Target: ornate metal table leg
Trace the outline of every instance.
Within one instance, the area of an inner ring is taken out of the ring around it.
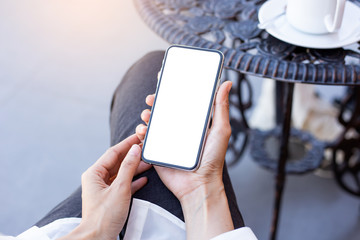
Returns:
[[[332,162],[335,179],[342,188],[349,193],[359,197],[360,195],[360,100],[358,96],[360,95],[360,87],[354,87],[350,93],[343,100],[338,118],[340,123],[345,127],[343,134],[339,138],[338,140],[328,146],[333,151]],[[346,115],[350,116],[345,117]]]
[[[284,95],[283,97],[284,89],[284,85],[282,82],[276,81],[275,83],[276,99],[275,97],[276,115],[276,124],[279,125],[283,122],[284,117],[282,109],[283,109],[284,105]]]
[[[285,169],[286,165],[286,161],[288,157],[288,145],[290,132],[292,105],[293,95],[294,83],[284,83],[287,88],[286,90],[284,121],[283,121],[281,141],[280,150],[280,154],[278,163],[278,167],[276,177],[276,186],[275,201],[274,205],[271,232],[271,240],[275,240],[277,233],[277,228],[279,220],[280,211],[283,191],[285,183],[286,177]]]
[[[248,109],[252,106],[252,90],[251,85],[244,75],[238,72],[232,71],[233,75],[233,79],[229,75],[228,69],[226,72],[226,79],[232,79],[234,85],[231,92],[230,101],[230,121],[232,129],[232,134],[229,145],[227,156],[227,165],[230,167],[234,165],[239,161],[245,150],[248,143],[250,130],[246,117],[245,112]],[[243,92],[244,86],[248,95],[248,100],[245,102]]]

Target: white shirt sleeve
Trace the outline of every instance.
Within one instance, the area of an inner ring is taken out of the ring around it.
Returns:
[[[125,240],[156,240],[161,239],[184,240],[186,239],[186,234],[185,223],[164,209],[156,205],[146,201],[137,199],[133,199],[133,202],[129,217],[125,236]],[[29,229],[16,237],[4,236],[0,236],[0,240],[54,240],[66,235],[79,225],[81,220],[80,218],[62,218],[64,219],[59,219],[43,227],[39,228],[35,226]],[[224,233],[211,239],[212,240],[257,240],[257,239],[251,229],[247,227],[243,227],[229,232]]]
[[[16,237],[8,236],[0,236],[0,240],[27,240],[31,239],[44,240],[50,240],[50,238],[39,228],[35,226],[22,233]]]
[[[249,227],[243,227],[219,235],[211,239],[212,240],[257,240],[257,238]]]
[[[164,209],[158,206],[144,200],[134,199],[128,222],[125,236],[125,240],[161,239],[184,240],[186,239],[186,234],[185,223]],[[229,232],[224,233],[210,240],[257,240],[257,238],[249,227],[243,227]]]
[[[81,219],[79,218],[65,218],[63,219],[59,219],[43,227],[39,228],[36,226],[32,227],[19,235],[15,237],[7,236],[1,236],[0,234],[0,240],[53,240],[61,237],[67,234],[73,230],[80,223]]]

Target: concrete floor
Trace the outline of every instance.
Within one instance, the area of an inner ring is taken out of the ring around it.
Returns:
[[[109,107],[113,91],[129,66],[148,51],[167,48],[168,44],[153,33],[142,21],[134,8],[132,1],[60,0],[49,1],[45,0],[1,0],[0,5],[0,190],[0,233],[16,235],[28,228],[73,191],[80,183],[80,175],[109,147],[109,129],[108,125]],[[343,239],[352,240],[359,239],[360,233],[359,200],[343,192],[332,179],[325,179],[309,174],[301,176],[290,176],[286,187],[280,224],[279,239]],[[240,207],[246,222],[254,231],[259,239],[267,239],[270,227],[274,182],[274,174],[261,168],[252,161],[247,152],[242,161],[230,170]],[[254,79],[255,102],[260,91],[261,79]],[[329,97],[337,91],[333,88],[326,88],[323,92]]]

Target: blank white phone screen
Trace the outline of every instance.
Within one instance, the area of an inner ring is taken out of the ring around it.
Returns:
[[[222,53],[215,51],[209,51],[182,47],[180,46],[172,46],[167,51],[163,66],[150,121],[147,134],[144,145],[143,158],[148,161],[157,164],[188,169],[192,169],[196,167],[200,155],[203,138],[205,134],[207,126],[207,119],[210,115],[214,96],[221,71],[222,61]]]

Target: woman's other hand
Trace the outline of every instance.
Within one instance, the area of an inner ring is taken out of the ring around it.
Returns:
[[[140,178],[132,182],[134,176],[149,169],[152,166],[140,161],[141,155],[140,141],[136,135],[132,135],[118,144],[108,149],[82,176],[82,219],[80,225],[76,228],[68,235],[62,239],[107,239],[112,240],[116,239],[123,227],[127,218],[132,194],[144,186],[147,181],[146,177]]]

